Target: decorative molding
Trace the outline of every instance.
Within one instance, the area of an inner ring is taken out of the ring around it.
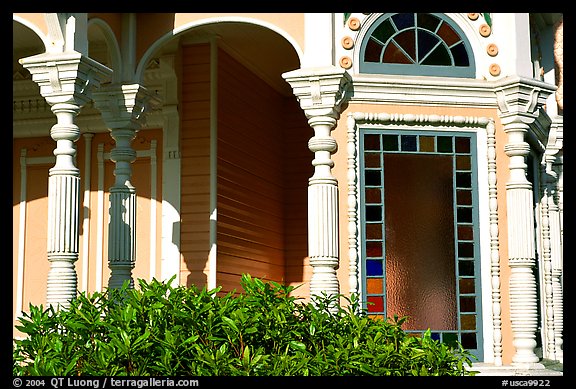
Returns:
[[[489,208],[490,252],[490,266],[492,301],[492,318],[493,340],[493,354],[495,366],[502,366],[502,355],[503,351],[502,340],[501,293],[500,270],[498,214],[497,178],[496,149],[496,132],[493,120],[491,120],[486,127],[487,133],[488,180],[489,196]]]
[[[389,104],[470,107],[495,108],[497,104],[494,93],[494,84],[485,80],[469,79],[456,79],[449,77],[394,76],[390,75],[379,75],[355,74],[353,80],[353,91],[350,95],[349,103]]]

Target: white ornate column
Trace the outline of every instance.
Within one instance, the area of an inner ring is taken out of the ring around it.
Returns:
[[[526,175],[527,171],[526,158],[530,151],[530,146],[527,142],[531,124],[537,119],[540,107],[544,104],[550,92],[548,85],[538,81],[516,77],[511,77],[502,80],[496,88],[501,120],[509,140],[503,149],[509,157],[509,178],[506,184],[508,239],[508,263],[511,270],[509,283],[511,324],[513,335],[513,342],[516,352],[512,359],[512,363],[528,368],[539,366],[539,359],[534,350],[537,344],[536,337],[539,322],[538,313],[537,284],[534,272],[535,264],[535,241],[533,195],[532,185],[528,180]]]
[[[50,135],[56,142],[54,153],[56,157],[55,165],[49,170],[48,197],[48,245],[47,249],[50,266],[47,283],[47,303],[57,307],[67,308],[71,299],[77,296],[77,274],[74,266],[78,258],[79,227],[80,173],[75,164],[76,148],[75,142],[80,138],[80,129],[75,123],[75,119],[83,105],[90,101],[90,90],[99,86],[100,81],[111,70],[73,50],[65,53],[43,54],[19,60],[21,64],[31,72],[33,80],[40,86],[40,93],[46,99],[57,119],[57,123],[51,128]]]
[[[333,295],[339,294],[339,284],[336,272],[339,266],[339,242],[338,183],[331,171],[334,164],[330,155],[337,150],[337,144],[331,133],[340,115],[340,106],[343,101],[346,88],[351,79],[346,71],[332,67],[300,69],[282,75],[292,87],[293,91],[306,115],[308,122],[314,131],[314,136],[309,140],[308,147],[315,154],[312,163],[314,167],[313,176],[309,179],[308,196],[308,232],[310,265],[312,266],[312,277],[310,283],[310,296]]]
[[[549,142],[545,153],[546,173],[549,179],[547,190],[549,192],[548,199],[548,206],[549,226],[551,282],[552,298],[551,306],[553,311],[554,355],[555,360],[563,361],[563,297],[562,274],[563,270],[562,231],[562,220],[560,199],[562,163],[563,137],[563,117],[559,116],[553,119],[550,131]]]
[[[115,84],[94,93],[94,98],[97,108],[101,111],[103,119],[111,132],[111,136],[115,141],[115,148],[111,150],[110,158],[115,164],[114,176],[116,180],[110,190],[110,213],[108,239],[108,255],[109,267],[111,272],[108,284],[109,288],[120,288],[127,280],[130,288],[134,287],[134,281],[132,277],[132,270],[135,266],[136,254],[136,189],[131,182],[131,164],[136,158],[136,152],[131,146],[131,142],[135,138],[137,130],[141,127],[147,100],[150,96],[145,88],[138,84],[121,85]]]

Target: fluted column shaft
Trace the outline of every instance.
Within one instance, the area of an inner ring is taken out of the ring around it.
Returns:
[[[77,276],[74,263],[78,260],[79,222],[79,199],[80,177],[79,170],[74,164],[76,152],[75,142],[79,139],[80,131],[74,120],[80,109],[79,105],[71,103],[55,103],[51,108],[57,118],[57,123],[51,128],[51,136],[56,142],[54,153],[56,160],[55,166],[49,170],[48,191],[48,243],[47,251],[50,264],[47,281],[47,303],[51,305],[60,305],[67,307],[70,300],[76,296],[77,290]]]
[[[31,72],[33,80],[40,86],[40,92],[50,106],[57,119],[57,123],[51,128],[50,135],[56,142],[54,153],[56,157],[55,165],[49,170],[48,195],[48,220],[47,255],[50,266],[47,279],[47,304],[60,308],[68,308],[71,300],[77,296],[77,275],[74,264],[78,260],[80,175],[79,170],[75,165],[76,147],[75,142],[80,138],[80,129],[75,123],[75,119],[83,105],[90,101],[90,90],[99,86],[100,82],[111,70],[75,51],[59,53],[46,53],[31,57],[21,59],[20,63]]]
[[[543,346],[543,356],[552,360],[556,360],[555,343],[555,333],[554,326],[555,322],[554,315],[552,267],[552,247],[551,232],[552,226],[551,207],[554,201],[553,197],[554,195],[555,178],[547,168],[548,164],[544,160],[541,166],[541,173],[542,185],[540,207],[541,213],[540,222],[541,226],[542,264],[542,269],[544,284],[544,328],[543,328],[545,343]]]
[[[545,177],[546,201],[549,225],[550,281],[550,304],[549,308],[552,312],[551,325],[547,326],[547,333],[551,333],[547,348],[554,350],[548,354],[548,358],[563,361],[563,295],[562,276],[563,272],[562,229],[562,203],[563,143],[563,116],[558,116],[553,119],[544,158],[543,168]]]
[[[137,211],[136,196],[136,189],[131,182],[132,170],[131,164],[136,160],[137,154],[131,144],[143,122],[146,105],[150,99],[150,95],[145,88],[137,84],[129,84],[125,85],[113,84],[95,93],[94,97],[97,108],[102,112],[102,116],[115,142],[115,146],[110,153],[110,158],[115,164],[114,175],[116,180],[110,190],[110,197],[108,241],[108,264],[110,269],[109,288],[121,288],[125,282],[131,288],[135,287],[132,274],[136,261],[136,215]]]
[[[112,129],[111,135],[117,144],[110,154],[110,158],[116,164],[114,171],[115,180],[114,184],[110,189],[110,212],[108,240],[108,259],[111,272],[108,285],[111,288],[120,288],[126,280],[130,288],[134,287],[134,281],[132,277],[132,270],[135,266],[136,240],[136,189],[130,181],[132,173],[131,165],[136,159],[136,151],[130,146],[137,132],[132,129]]]
[[[519,121],[514,121],[506,125],[504,130],[508,135],[508,142],[505,146],[505,151],[510,159],[509,167],[510,175],[506,186],[508,229],[509,263],[511,270],[509,283],[510,289],[510,312],[513,335],[513,342],[516,352],[511,361],[517,363],[535,363],[540,360],[534,351],[537,344],[536,339],[536,332],[538,328],[537,299],[537,285],[534,272],[535,262],[535,244],[532,184],[526,178],[527,165],[525,159],[531,149],[524,139],[525,134],[528,130],[528,125]]]
[[[339,285],[336,272],[339,266],[338,231],[338,193],[337,180],[332,174],[331,170],[334,164],[330,156],[337,149],[336,140],[329,135],[337,120],[329,116],[317,116],[309,118],[309,124],[313,127],[315,134],[309,141],[308,146],[315,156],[312,162],[314,169],[314,175],[309,179],[308,196],[308,235],[310,263],[313,269],[310,290],[311,295],[320,295],[324,292],[329,295],[335,295],[339,293]]]

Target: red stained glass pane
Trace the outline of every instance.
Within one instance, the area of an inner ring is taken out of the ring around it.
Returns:
[[[366,235],[367,239],[382,239],[382,224],[378,223],[379,224],[372,224],[372,223],[366,225]]]
[[[464,137],[456,137],[455,144],[456,142],[456,153],[470,153],[470,138]]]
[[[437,33],[446,43],[449,47],[453,45],[461,40],[457,33],[450,27],[447,23],[443,22]]]
[[[386,48],[384,54],[383,62],[390,63],[410,64],[414,62],[404,54],[393,41]]]
[[[374,62],[379,63],[381,60],[381,55],[383,47],[381,43],[378,42],[373,39],[369,39],[369,40],[366,46],[364,57],[364,61],[367,62]]]
[[[458,239],[461,240],[473,240],[473,230],[472,226],[465,226],[462,225],[458,226]]]
[[[475,312],[475,297],[471,296],[472,297],[462,297],[461,295],[460,300],[460,311],[463,312]]]
[[[377,296],[369,296],[367,299],[367,308],[368,312],[383,312],[384,308],[383,301],[383,297]]]
[[[414,61],[416,57],[416,45],[415,30],[409,30],[404,32],[403,32],[394,37],[394,41],[397,42],[398,46],[402,48],[410,57]]]
[[[381,189],[377,188],[367,188],[365,191],[365,197],[366,203],[372,204],[377,203],[381,203],[382,198],[381,197]]]
[[[472,194],[470,190],[459,190],[461,189],[457,190],[457,205],[471,205],[472,203]]]
[[[370,241],[366,243],[366,253],[367,257],[382,257],[383,252],[382,247],[382,242],[380,241]]]
[[[471,168],[470,156],[464,156],[458,155],[460,156],[456,156],[456,166],[457,170],[470,170]]]
[[[366,152],[365,154],[364,152],[364,159],[365,167],[368,168],[376,168],[380,167],[380,153],[370,153]]]

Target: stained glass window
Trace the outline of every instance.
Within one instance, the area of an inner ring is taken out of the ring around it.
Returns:
[[[404,74],[475,78],[475,71],[472,50],[464,34],[454,22],[442,14],[420,13],[398,13],[394,14],[386,14],[376,20],[368,31],[361,46],[360,57],[360,73]]]
[[[481,335],[480,320],[480,293],[477,283],[479,279],[478,232],[475,214],[477,210],[474,135],[439,131],[414,131],[361,128],[362,143],[360,168],[363,173],[361,184],[362,257],[364,290],[367,313],[373,318],[409,316],[402,328],[408,333],[419,334],[430,328],[434,338],[450,344],[458,341],[467,344],[471,352],[481,359],[481,350],[477,349]],[[416,20],[398,14],[396,22],[405,26],[416,25]],[[433,19],[420,19],[431,27],[437,22]]]

